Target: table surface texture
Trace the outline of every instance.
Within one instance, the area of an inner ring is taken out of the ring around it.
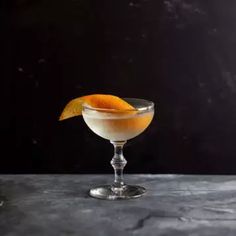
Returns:
[[[126,183],[142,185],[147,189],[147,193],[142,197],[137,199],[112,201],[95,199],[88,196],[88,190],[93,186],[112,183],[113,175],[0,175],[0,236],[48,236],[92,236],[145,235],[149,236],[166,235],[182,236],[187,235],[195,236],[200,235],[217,235],[221,236],[236,235],[236,176],[204,175],[149,175],[125,175]]]

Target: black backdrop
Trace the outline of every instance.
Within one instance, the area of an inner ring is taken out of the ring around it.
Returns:
[[[154,120],[146,132],[129,142],[125,148],[125,155],[128,161],[126,172],[135,173],[214,173],[227,174],[236,173],[236,43],[236,0],[139,0],[101,0],[97,1],[79,0],[6,0],[1,2],[0,18],[1,80],[1,141],[2,145],[0,171],[4,173],[103,173],[113,172],[109,163],[112,156],[113,150],[109,142],[98,137],[87,128],[81,117],[61,122],[56,121],[64,106],[70,99],[86,94],[99,93],[109,93],[124,97],[135,97],[144,98],[154,101],[156,105],[156,112]]]

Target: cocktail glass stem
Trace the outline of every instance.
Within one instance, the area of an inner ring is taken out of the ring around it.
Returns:
[[[114,155],[111,161],[111,164],[114,169],[114,182],[112,186],[112,191],[116,193],[121,193],[124,189],[125,186],[123,174],[123,170],[127,162],[123,155],[123,147],[126,142],[127,141],[111,141],[114,147]]]

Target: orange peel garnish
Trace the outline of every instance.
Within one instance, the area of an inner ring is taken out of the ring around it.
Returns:
[[[125,111],[136,110],[136,109],[124,100],[116,96],[107,94],[91,94],[93,95],[89,95],[83,96],[73,99],[67,103],[62,112],[59,118],[60,121],[77,116],[81,115],[82,114],[83,104],[86,104],[93,108],[109,109],[112,111]]]

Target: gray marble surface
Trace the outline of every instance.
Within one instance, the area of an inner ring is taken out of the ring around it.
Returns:
[[[0,175],[0,196],[2,200],[0,204],[0,236],[42,236],[46,235],[55,236],[90,236],[145,235],[150,236],[163,235],[189,235],[194,236],[201,235],[217,235],[221,236],[236,235],[236,176],[203,176],[181,175],[126,175],[126,183],[139,184],[147,188],[147,194],[141,198],[132,200],[109,201],[94,199],[88,196],[88,189],[93,186],[112,182],[113,175]]]

